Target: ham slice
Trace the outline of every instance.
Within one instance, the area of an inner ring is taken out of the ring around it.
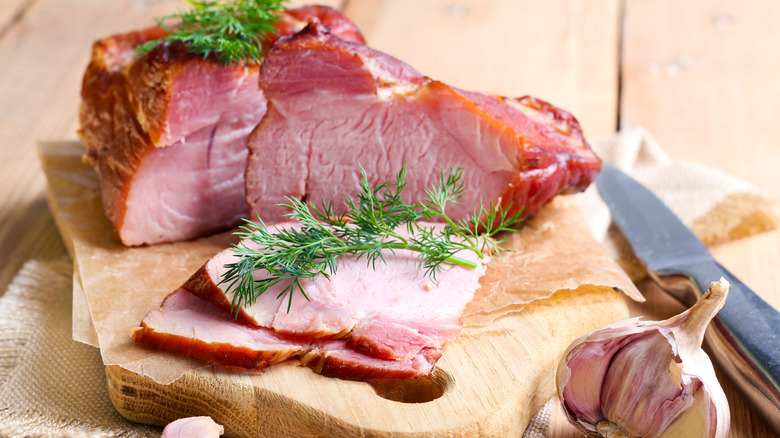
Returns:
[[[438,274],[435,284],[419,271],[415,252],[399,249],[385,256],[386,263],[378,262],[372,270],[364,260],[349,256],[340,258],[337,273],[327,278],[321,276],[302,281],[308,300],[297,292],[288,311],[287,300],[277,298],[286,284],[281,283],[269,289],[251,305],[236,310],[232,305],[232,291],[221,280],[227,265],[238,260],[231,248],[215,255],[180,288],[166,299],[160,309],[148,314],[133,335],[138,343],[228,365],[249,367],[266,366],[293,356],[300,356],[302,363],[324,374],[350,379],[411,377],[430,373],[445,343],[455,338],[462,328],[459,317],[479,285],[479,279],[485,272],[485,263],[474,255],[462,252],[457,255],[478,263],[475,270],[450,265]],[[268,274],[258,269],[254,274],[259,280]],[[295,227],[299,224],[279,224],[280,227]],[[244,245],[252,247],[252,243],[245,240]]]
[[[280,39],[268,53],[260,74],[260,83],[268,100],[268,112],[248,139],[249,155],[246,174],[246,193],[252,216],[258,214],[267,222],[282,221],[287,210],[276,205],[285,202],[285,197],[304,199],[316,205],[331,200],[337,208],[343,205],[344,194],[354,192],[360,178],[360,165],[365,169],[372,185],[392,180],[405,163],[408,167],[405,201],[416,200],[451,167],[463,167],[466,191],[462,205],[453,207],[449,213],[456,218],[466,217],[479,203],[509,206],[512,212],[522,208],[522,217],[533,216],[556,195],[584,190],[595,179],[602,163],[589,147],[575,118],[550,104],[531,97],[513,99],[456,89],[422,75],[405,63],[362,44],[342,39],[317,22],[313,22],[299,33]]]
[[[83,77],[80,117],[80,134],[86,146],[86,159],[93,164],[100,178],[100,190],[105,212],[122,242],[127,245],[150,244],[194,238],[236,225],[247,213],[244,188],[244,171],[246,163],[246,137],[266,113],[266,101],[258,84],[258,67],[241,65],[221,66],[216,61],[189,54],[182,44],[162,44],[143,57],[134,56],[135,47],[147,41],[161,38],[167,33],[156,27],[99,40],[93,45],[92,58]],[[286,11],[277,26],[277,34],[286,35],[300,30],[310,18],[316,18],[344,38],[362,42],[362,37],[354,24],[338,11],[324,6],[309,6]]]
[[[298,338],[282,336],[267,328],[247,325],[236,321],[232,316],[181,287],[165,299],[160,309],[149,312],[139,327],[131,329],[131,334],[137,343],[223,365],[247,368],[263,368],[299,356],[300,363],[323,375],[348,380],[363,380],[375,378],[408,378],[429,375],[440,354],[434,351],[426,350],[408,360],[397,361],[372,357],[349,348],[343,340],[318,340],[302,337]]]

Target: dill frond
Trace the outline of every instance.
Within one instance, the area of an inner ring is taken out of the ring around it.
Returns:
[[[260,64],[263,58],[262,41],[274,34],[276,21],[286,0],[206,0],[202,1],[184,0],[192,6],[190,10],[161,17],[156,19],[157,24],[170,33],[164,38],[147,42],[136,49],[136,54],[143,55],[164,42],[179,42],[186,45],[189,52],[207,58],[214,55],[221,65],[233,65],[241,63],[252,64]]]
[[[286,215],[303,226],[296,228],[277,228],[272,233],[259,217],[256,221],[246,220],[237,235],[243,240],[232,248],[240,260],[226,265],[227,270],[220,282],[233,294],[233,306],[235,311],[254,302],[258,297],[276,284],[285,284],[278,298],[287,297],[289,312],[295,290],[306,296],[301,280],[321,275],[327,277],[337,273],[339,256],[351,255],[365,259],[368,266],[375,269],[377,263],[384,263],[386,251],[405,249],[417,252],[419,268],[435,282],[437,273],[446,265],[457,265],[475,269],[475,262],[455,256],[462,250],[472,251],[481,258],[499,255],[503,249],[494,237],[497,233],[518,231],[513,226],[521,221],[521,210],[512,215],[492,204],[478,206],[470,217],[456,222],[447,215],[446,207],[451,204],[458,204],[464,193],[462,181],[463,168],[451,169],[447,175],[442,172],[439,184],[427,190],[424,198],[419,203],[405,204],[400,197],[406,184],[406,168],[404,167],[393,182],[370,187],[367,176],[363,169],[359,190],[355,197],[347,196],[345,213],[336,214],[331,203],[323,203],[318,207],[293,198],[287,198],[287,204],[279,204],[292,210]],[[444,223],[444,227],[421,223],[420,220],[437,220]],[[267,276],[259,279],[255,278],[255,270],[266,270]],[[406,235],[397,232],[402,226],[407,230]],[[482,235],[479,230],[487,230]]]

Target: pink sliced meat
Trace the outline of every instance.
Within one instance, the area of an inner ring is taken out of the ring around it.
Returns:
[[[292,337],[281,335],[267,328],[242,324],[231,315],[194,295],[182,287],[165,299],[160,309],[152,311],[145,317],[140,327],[135,328],[130,332],[136,342],[149,347],[173,352],[224,365],[248,368],[263,368],[297,356],[302,364],[323,375],[349,380],[363,380],[375,378],[409,378],[429,375],[440,355],[437,351],[424,351],[409,360],[389,360],[372,357],[349,348],[343,340],[315,340],[303,337]]]
[[[233,294],[222,280],[228,264],[239,260],[231,248],[215,255],[173,294],[164,301],[161,309],[146,316],[134,335],[136,342],[225,364],[251,366],[255,363],[272,364],[277,359],[299,354],[303,363],[326,375],[346,373],[354,378],[370,378],[419,375],[430,372],[441,354],[442,347],[458,335],[461,328],[460,315],[479,287],[479,278],[485,273],[486,261],[462,251],[456,255],[477,263],[475,270],[451,265],[439,272],[434,283],[420,272],[416,253],[399,249],[384,255],[386,263],[378,262],[372,269],[364,260],[349,256],[339,258],[337,272],[328,279],[322,276],[301,281],[308,299],[296,291],[288,312],[288,300],[277,297],[286,284],[280,283],[264,292],[252,305],[235,309],[232,303]],[[261,355],[247,346],[257,342],[274,346],[263,349]],[[264,270],[255,270],[254,275],[258,280],[268,275]],[[301,225],[288,223],[276,226],[295,227]],[[252,248],[254,244],[244,240],[243,245]],[[202,342],[213,347],[204,350]],[[217,339],[229,340],[229,346]]]
[[[80,134],[86,146],[86,159],[93,164],[100,178],[100,191],[106,214],[122,242],[127,245],[151,244],[194,238],[236,225],[248,212],[245,196],[246,137],[266,113],[266,101],[258,84],[259,67],[241,65],[223,66],[214,60],[187,53],[184,45],[163,43],[143,57],[133,55],[137,45],[166,36],[165,30],[156,27],[98,40],[93,47],[92,58],[83,77],[80,117]],[[277,27],[278,35],[288,35],[303,28],[309,18],[317,18],[342,37],[362,43],[363,39],[355,25],[337,10],[323,6],[308,6],[285,12]]]
[[[136,342],[158,349],[162,349],[217,363],[248,368],[263,368],[303,353],[308,346],[298,342],[283,339],[268,329],[248,326],[235,321],[229,314],[190,293],[187,289],[180,288],[165,299],[160,309],[152,311],[146,315],[140,327],[132,330],[132,335]]]
[[[227,312],[236,314],[237,320],[245,324],[266,327],[283,334],[316,338],[343,338],[351,348],[377,357],[389,359],[411,359],[425,349],[440,350],[445,343],[457,336],[461,328],[460,315],[479,287],[479,279],[485,272],[486,264],[475,255],[462,251],[457,256],[476,262],[477,269],[449,266],[437,274],[435,283],[420,271],[416,253],[406,250],[397,250],[385,256],[385,263],[377,262],[374,268],[368,266],[365,260],[350,256],[338,258],[338,272],[328,278],[321,276],[301,281],[308,299],[296,292],[288,312],[288,301],[278,297],[288,283],[280,283],[267,290],[251,305],[235,309],[232,304],[232,292],[227,284],[220,284],[229,263],[235,262],[237,258],[231,248],[217,254],[192,276],[182,287]],[[254,274],[257,279],[267,276],[266,271],[258,270]],[[298,224],[277,224],[277,227],[294,227]],[[254,247],[250,241],[244,241],[243,246]]]
[[[391,379],[401,379],[427,376],[431,374],[437,361],[441,356],[441,351],[434,349],[426,349],[408,360],[389,360],[370,356],[350,348],[341,340],[327,340],[314,343],[315,348],[308,354],[301,357],[301,364],[306,366],[318,373],[328,377],[335,377],[348,380]]]
[[[260,74],[260,83],[268,100],[268,113],[248,138],[249,154],[246,175],[246,195],[253,216],[258,213],[266,222],[283,221],[286,209],[276,205],[285,202],[285,197],[304,199],[315,204],[332,199],[336,208],[342,207],[345,193],[353,193],[360,178],[360,165],[364,168],[372,185],[392,180],[405,163],[408,167],[406,201],[416,200],[451,167],[463,167],[466,191],[462,205],[453,207],[448,213],[459,219],[471,213],[476,205],[492,202],[514,212],[522,209],[522,217],[533,216],[557,194],[582,191],[594,180],[601,167],[601,161],[590,149],[575,118],[550,104],[531,97],[513,99],[456,89],[424,76],[405,63],[365,45],[342,39],[317,22],[313,22],[297,34],[282,38],[268,53]]]

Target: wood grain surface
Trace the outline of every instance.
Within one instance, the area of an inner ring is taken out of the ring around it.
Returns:
[[[625,6],[620,123],[645,126],[674,158],[698,161],[726,171],[757,186],[776,197],[780,197],[780,178],[776,169],[780,161],[780,149],[777,145],[780,125],[777,121],[777,110],[780,106],[780,53],[776,47],[780,38],[780,28],[777,24],[780,13],[780,3],[772,0],[758,0],[747,3],[739,0],[699,1],[652,0],[628,0]]]
[[[685,0],[558,0],[542,2],[531,0],[447,1],[425,0],[351,0],[326,3],[342,8],[362,29],[371,44],[411,63],[426,74],[465,88],[515,95],[533,94],[570,110],[581,120],[588,139],[597,140],[628,124],[646,126],[672,158],[697,160],[755,184],[761,191],[780,198],[779,150],[780,124],[775,121],[780,104],[780,29],[780,4],[772,0],[739,1]],[[0,1],[0,198],[0,294],[25,260],[60,258],[66,253],[45,202],[44,181],[34,148],[37,140],[76,138],[80,81],[92,41],[102,36],[148,25],[152,17],[174,10],[181,3],[173,0],[4,0]],[[713,247],[716,257],[770,303],[780,308],[779,280],[780,233],[772,232]],[[766,437],[775,436],[742,400],[737,390],[725,383],[733,414],[732,437]],[[676,312],[675,303],[650,285],[642,285],[649,302],[633,311],[656,318]],[[550,436],[578,436],[555,411]]]

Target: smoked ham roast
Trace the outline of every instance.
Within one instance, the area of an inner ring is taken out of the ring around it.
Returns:
[[[96,42],[82,83],[82,104],[80,110],[80,134],[86,146],[86,158],[95,168],[100,178],[100,190],[105,212],[122,242],[127,245],[151,244],[194,238],[236,225],[247,213],[244,189],[244,172],[247,154],[246,137],[266,113],[266,101],[258,84],[258,66],[235,65],[223,66],[216,61],[187,53],[186,45],[163,43],[142,57],[134,55],[136,47],[150,40],[162,38],[167,33],[158,27],[145,30],[113,36]],[[362,43],[363,39],[355,25],[337,10],[323,6],[309,6],[285,11],[277,26],[277,35],[287,35],[302,29],[310,18],[315,18],[343,38]]]
[[[342,207],[345,196],[357,187],[363,166],[372,186],[390,180],[407,164],[406,203],[415,201],[451,167],[462,167],[466,192],[460,204],[447,212],[457,220],[469,215],[479,203],[504,207],[514,213],[521,208],[523,217],[533,216],[557,194],[578,192],[587,188],[601,169],[601,161],[590,149],[574,116],[532,96],[513,99],[457,89],[424,76],[405,63],[365,45],[338,37],[314,19],[303,31],[280,39],[267,54],[259,78],[268,103],[268,111],[248,140],[249,156],[246,174],[246,194],[253,218],[257,214],[266,222],[282,221],[288,210],[276,204],[286,203],[286,197],[302,199],[316,205],[332,200],[336,208]]]
[[[486,267],[484,262],[468,251],[457,252],[457,256],[475,262],[477,269],[448,266],[438,273],[435,284],[420,271],[416,252],[397,249],[372,269],[364,259],[347,256],[340,258],[337,272],[328,278],[321,276],[303,280],[306,297],[296,291],[289,309],[287,299],[278,295],[291,280],[276,285],[262,294],[253,304],[235,310],[232,305],[232,291],[227,284],[220,284],[227,265],[238,260],[232,248],[216,254],[184,284],[165,299],[160,309],[150,312],[131,334],[137,343],[231,366],[265,367],[297,355],[302,363],[325,375],[354,380],[373,378],[406,378],[429,374],[440,356],[443,345],[457,336],[461,328],[460,316],[476,290]],[[269,275],[258,269],[254,274],[257,279]],[[277,224],[294,228],[298,224]],[[253,242],[245,241],[244,245],[252,248]]]

